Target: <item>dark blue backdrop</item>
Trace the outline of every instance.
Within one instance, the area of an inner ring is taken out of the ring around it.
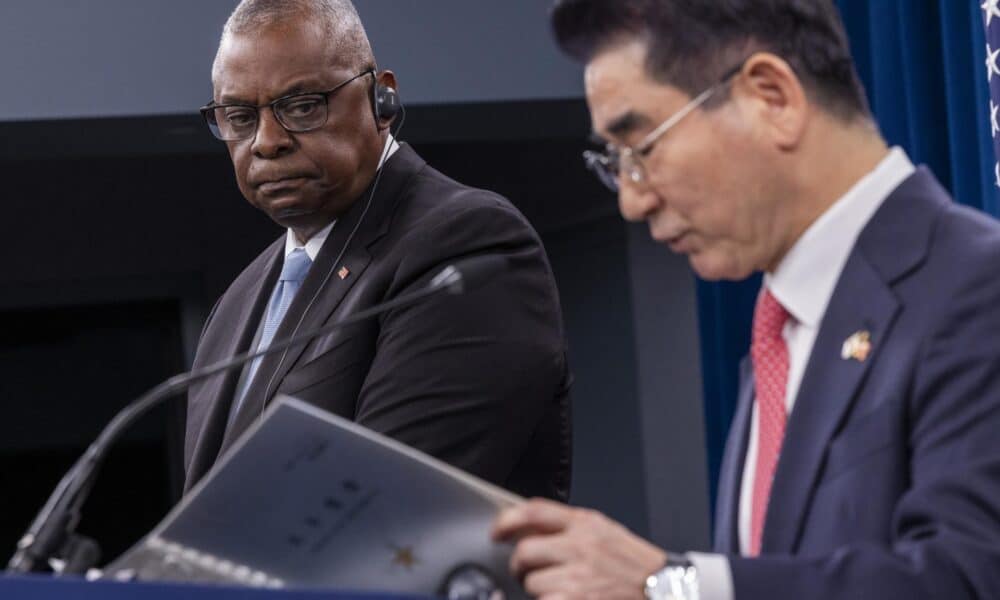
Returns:
[[[874,114],[889,144],[903,146],[915,163],[926,163],[952,192],[956,200],[1000,217],[1000,199],[994,173],[994,157],[990,125],[983,11],[978,0],[838,0],[859,73],[865,85]],[[725,439],[736,403],[738,363],[748,350],[752,309],[760,282],[760,276],[739,283],[698,282],[700,324],[710,485],[712,502]]]

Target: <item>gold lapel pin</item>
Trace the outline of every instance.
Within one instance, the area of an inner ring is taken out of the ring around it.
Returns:
[[[342,280],[346,279],[349,275],[350,271],[346,266],[342,266],[337,273],[338,277]]]
[[[848,337],[843,343],[841,351],[841,356],[843,360],[853,359],[859,362],[864,362],[870,354],[872,347],[870,331],[865,330],[861,330]]]

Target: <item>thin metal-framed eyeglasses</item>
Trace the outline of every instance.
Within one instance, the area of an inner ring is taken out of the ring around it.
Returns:
[[[281,97],[262,105],[254,105],[234,103],[230,104],[216,104],[214,101],[199,109],[213,135],[223,141],[236,141],[251,138],[256,134],[260,119],[260,109],[269,107],[280,125],[289,132],[299,133],[317,129],[326,124],[329,115],[328,102],[331,95],[355,80],[368,74],[375,75],[375,70],[370,68],[325,91],[293,94]]]
[[[650,154],[653,148],[666,132],[675,126],[685,117],[703,104],[742,69],[743,63],[724,73],[720,80],[697,96],[661,123],[634,146],[617,147],[609,144],[603,152],[591,150],[583,152],[583,158],[588,169],[592,171],[605,186],[615,193],[619,191],[619,177],[625,177],[631,184],[640,186],[645,184],[647,180],[646,171],[641,159]]]

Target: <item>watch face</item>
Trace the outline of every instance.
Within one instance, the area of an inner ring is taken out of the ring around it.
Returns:
[[[466,565],[457,569],[448,575],[442,589],[442,595],[448,600],[506,600],[506,596],[496,583],[494,577],[485,570],[475,565]]]
[[[671,600],[670,591],[670,586],[668,580],[668,568],[665,568],[657,573],[648,577],[646,582],[645,593],[647,600]]]
[[[647,578],[645,592],[647,600],[696,600],[697,581],[696,574],[693,568],[679,565],[672,565]]]

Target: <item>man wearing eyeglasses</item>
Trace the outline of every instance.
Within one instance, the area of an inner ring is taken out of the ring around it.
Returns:
[[[653,238],[687,257],[695,273],[707,279],[740,279],[761,271],[765,280],[755,309],[751,349],[742,374],[740,397],[720,473],[713,554],[669,554],[598,513],[536,499],[502,513],[495,524],[495,538],[516,543],[510,566],[532,595],[543,599],[608,598],[692,599],[997,598],[1000,580],[1000,226],[990,218],[955,204],[926,167],[915,168],[902,149],[887,147],[874,124],[852,65],[840,20],[830,0],[560,0],[551,18],[559,45],[586,65],[585,88],[595,133],[607,147],[586,155],[587,163],[617,195],[624,218],[647,222]]]
[[[393,139],[402,119],[393,73],[377,70],[366,33],[350,0],[243,0],[227,21],[212,71],[214,98],[202,111],[210,131],[227,144],[240,190],[249,202],[287,230],[240,274],[214,307],[200,339],[195,366],[203,366],[301,334],[421,288],[446,265],[463,258],[486,255],[506,257],[510,267],[481,289],[460,295],[441,295],[248,363],[242,372],[204,382],[190,390],[185,450],[187,487],[194,485],[278,394],[291,395],[383,433],[515,492],[565,499],[569,483],[568,375],[558,296],[539,238],[521,214],[505,198],[459,184],[431,168],[408,146]]]

